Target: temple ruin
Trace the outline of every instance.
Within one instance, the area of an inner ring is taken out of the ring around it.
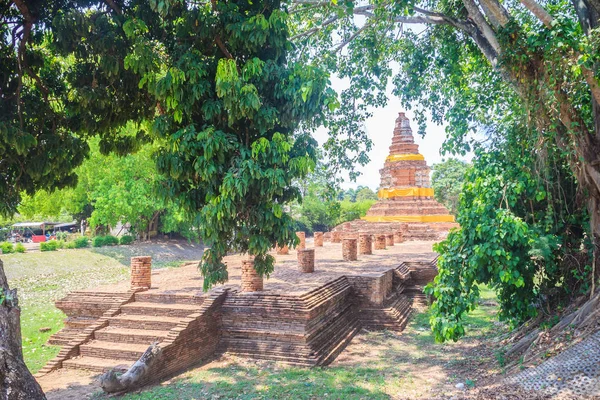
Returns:
[[[346,233],[355,233],[359,231],[377,233],[402,231],[406,240],[437,240],[444,236],[451,228],[459,226],[454,222],[454,216],[450,215],[447,208],[434,199],[434,192],[430,182],[430,170],[423,155],[419,153],[419,146],[415,143],[409,119],[401,111],[395,123],[390,152],[380,173],[381,179],[378,194],[378,200],[368,211],[364,218],[342,224],[334,229]]]

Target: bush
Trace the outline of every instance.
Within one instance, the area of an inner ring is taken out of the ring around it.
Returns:
[[[17,243],[14,249],[16,253],[25,253],[26,251],[26,249],[22,243]]]
[[[14,252],[13,244],[8,242],[3,242],[1,243],[0,244],[0,249],[2,250],[2,254],[9,254]]]
[[[129,235],[125,235],[120,238],[119,243],[122,245],[128,245],[132,243],[135,239],[133,236]]]
[[[55,235],[56,239],[63,241],[67,241],[66,240],[68,236],[68,233],[63,231],[57,231],[59,232],[55,232]]]
[[[85,248],[89,246],[89,241],[87,237],[77,237],[72,243],[74,244],[74,248]]]
[[[92,245],[94,247],[98,247],[107,246],[118,245],[120,240],[116,237],[111,235],[106,235],[108,236],[97,236],[93,238]]]
[[[40,243],[40,250],[43,251],[56,251],[60,248],[60,244],[58,241],[54,240],[49,240],[51,241]]]
[[[75,249],[76,247],[76,243],[73,241],[69,242],[66,242],[64,247],[67,249]]]

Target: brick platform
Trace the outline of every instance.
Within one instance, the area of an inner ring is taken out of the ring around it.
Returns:
[[[327,365],[340,353],[360,328],[402,330],[409,317],[413,302],[423,301],[422,288],[435,274],[436,270],[429,244],[399,245],[382,254],[366,255],[358,261],[339,262],[340,244],[328,244],[315,252],[320,268],[309,275],[298,271],[295,254],[280,256],[276,269],[262,292],[242,292],[233,283],[243,282],[239,274],[253,267],[252,262],[239,256],[239,267],[235,268],[229,258],[231,285],[218,288],[207,294],[202,291],[195,264],[164,272],[154,278],[153,289],[137,293],[75,292],[59,302],[70,319],[86,327],[71,339],[61,352],[61,360],[55,360],[52,368],[72,368],[102,371],[112,368],[125,372],[153,342],[158,342],[163,354],[162,360],[151,368],[152,376],[139,384],[148,384],[211,358],[218,349],[242,356],[308,366]],[[314,248],[301,253],[315,253]],[[328,258],[328,254],[337,255],[335,259]],[[182,281],[182,276],[189,276],[188,281]]]

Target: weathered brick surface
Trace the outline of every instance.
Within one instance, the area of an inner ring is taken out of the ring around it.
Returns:
[[[394,243],[400,243],[404,242],[404,235],[402,230],[396,230],[393,235],[394,237]]]
[[[255,269],[253,260],[243,260],[241,268],[241,288],[243,292],[263,291],[263,277],[258,274]]]
[[[372,235],[370,234],[360,233],[362,234],[359,234],[358,250],[359,254],[364,255],[368,255],[372,254]]]
[[[300,241],[299,245],[297,247],[298,250],[307,248],[306,247],[306,243],[305,240],[306,240],[306,236],[305,232],[296,232],[296,234]]]
[[[384,234],[378,234],[373,236],[375,236],[375,241],[374,246],[375,250],[385,250],[386,248],[386,235]]]
[[[323,236],[324,236],[323,232],[314,232],[314,246],[317,247],[322,247],[323,245]]]
[[[289,249],[287,245],[283,245],[285,246],[277,246],[277,247],[276,251],[277,255],[285,255],[289,254]]]
[[[300,249],[297,254],[298,260],[298,267],[300,271],[306,273],[310,273],[314,272],[315,264],[315,249]]]
[[[142,288],[149,289],[151,286],[151,257],[145,256],[139,256],[137,257],[132,257],[130,265],[131,265],[131,289]]]
[[[331,242],[332,238],[332,233],[330,232],[325,232],[323,236],[324,243],[325,242]]]
[[[341,243],[342,239],[342,232],[338,231],[333,231],[331,234],[332,239],[332,243]]]
[[[394,244],[394,234],[392,233],[390,233],[385,235],[386,241],[386,246],[393,246]]]
[[[353,261],[357,260],[357,239],[351,238],[344,238],[342,244],[342,256],[344,261]]]

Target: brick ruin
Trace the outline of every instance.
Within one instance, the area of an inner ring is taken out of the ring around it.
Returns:
[[[60,353],[40,371],[39,376],[60,368],[80,369],[101,372],[110,370],[124,372],[151,350],[156,353],[159,361],[149,365],[146,374],[135,383],[136,387],[155,382],[212,359],[215,355],[224,352],[250,358],[277,361],[295,365],[318,366],[330,364],[363,327],[372,330],[384,329],[400,331],[405,327],[414,304],[424,304],[423,286],[437,274],[436,260],[425,261],[426,255],[415,261],[405,261],[393,267],[365,268],[338,276],[326,275],[311,289],[295,293],[283,291],[260,291],[263,283],[249,270],[254,262],[243,260],[241,285],[219,287],[207,293],[197,290],[186,292],[156,292],[145,279],[150,275],[150,258],[132,258],[131,290],[121,293],[75,291],[55,304],[67,315],[64,329],[51,337],[49,343],[63,346]],[[292,274],[300,269],[310,281],[314,271],[315,248],[298,250],[299,266],[284,273]],[[352,239],[354,255],[357,251],[356,239]],[[148,287],[138,285],[142,277]]]
[[[430,170],[423,156],[419,153],[418,144],[414,143],[414,139],[408,118],[401,111],[395,123],[390,152],[380,173],[381,179],[378,200],[368,211],[365,217],[361,219],[342,224],[333,229],[333,234],[337,231],[346,232],[356,232],[361,231],[375,234],[388,232],[393,235],[398,231],[402,232],[404,240],[437,240],[444,236],[451,228],[458,226],[446,208],[434,199],[434,192],[431,187],[429,175]]]

